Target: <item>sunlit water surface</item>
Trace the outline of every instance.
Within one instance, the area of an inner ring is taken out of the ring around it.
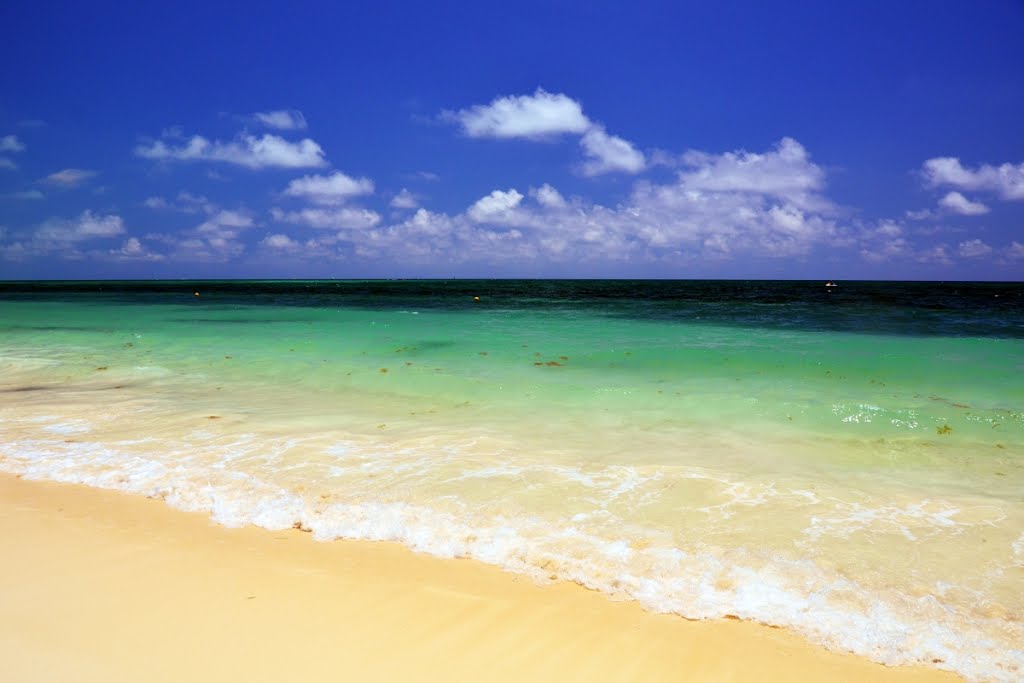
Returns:
[[[923,662],[979,680],[1020,681],[1024,666],[1024,286],[1015,284],[842,283],[837,288],[802,282],[331,281],[324,282],[0,283],[0,468],[32,477],[78,482],[163,498],[178,508],[208,511],[222,524],[307,529],[317,538],[390,539],[436,555],[471,557],[543,580],[564,579],[688,618],[740,617],[793,628],[816,642],[888,663]]]

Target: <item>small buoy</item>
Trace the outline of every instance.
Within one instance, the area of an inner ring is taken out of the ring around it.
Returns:
[[[480,297],[478,296],[474,296],[473,299],[475,301],[480,301]]]
[[[194,294],[195,297],[199,297],[200,295],[201,294],[197,291],[195,291]]]

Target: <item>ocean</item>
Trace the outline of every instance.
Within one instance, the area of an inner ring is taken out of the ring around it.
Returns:
[[[564,580],[689,619],[735,617],[789,628],[832,650],[853,652],[887,664],[920,663],[960,673],[970,680],[1017,681],[1024,678],[1024,284],[778,281],[252,281],[0,282],[0,469],[32,478],[80,483],[163,499],[176,508],[206,512],[221,524],[303,529],[322,541],[344,538],[396,541],[431,555],[474,558],[541,581]]]

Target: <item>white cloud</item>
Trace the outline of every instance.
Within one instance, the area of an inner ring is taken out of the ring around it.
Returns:
[[[959,192],[951,191],[939,201],[939,205],[955,213],[963,215],[982,215],[987,213],[991,210],[982,203],[972,202]]]
[[[276,135],[266,134],[262,136],[242,135],[232,142],[212,141],[197,135],[178,146],[169,145],[160,139],[149,145],[140,145],[135,148],[135,154],[140,157],[153,160],[211,161],[234,164],[253,169],[274,167],[287,168],[302,168],[321,167],[327,164],[322,147],[311,139],[306,138],[298,142],[290,142]]]
[[[65,243],[112,237],[125,233],[122,218],[116,215],[99,215],[87,210],[74,219],[51,219],[40,226],[34,235],[37,241],[47,243]]]
[[[835,224],[833,204],[821,193],[825,177],[794,140],[762,154],[734,153],[719,155],[692,153],[687,167],[672,183],[660,184],[639,181],[625,203],[608,207],[575,199],[570,203],[549,184],[530,190],[531,203],[517,189],[495,190],[454,216],[421,210],[401,223],[348,234],[345,239],[355,254],[367,258],[403,258],[411,261],[496,262],[532,259],[576,264],[601,261],[691,263],[746,254],[757,259],[809,254],[816,246],[862,246],[867,253],[879,252],[881,258],[912,254],[899,226],[893,222],[875,226],[860,236]],[[755,168],[735,170],[746,161]],[[783,178],[762,178],[771,173],[781,174]]]
[[[916,221],[925,220],[933,217],[934,215],[932,211],[928,209],[923,209],[919,210],[908,210],[904,213],[908,219]]]
[[[114,257],[118,260],[127,261],[159,261],[164,259],[163,255],[152,251],[143,246],[139,239],[135,237],[131,237],[124,242],[120,248],[109,250],[108,254]]]
[[[467,212],[468,216],[473,220],[479,222],[496,222],[501,220],[521,203],[523,195],[513,188],[507,191],[495,190],[488,195],[480,199],[471,206]]]
[[[258,112],[253,115],[255,119],[264,125],[273,128],[283,130],[303,130],[307,128],[307,123],[305,118],[301,112],[297,110],[275,110],[267,112]]]
[[[478,105],[455,112],[442,112],[442,118],[456,121],[468,137],[521,138],[537,140],[552,139],[563,134],[581,134],[580,144],[586,158],[581,167],[583,174],[593,176],[611,172],[638,173],[646,167],[646,158],[628,140],[607,133],[601,124],[590,120],[583,112],[580,103],[563,94],[553,94],[538,88],[533,95],[496,97],[489,105]]]
[[[288,251],[294,251],[300,248],[300,243],[283,234],[272,234],[264,238],[260,243],[274,249]]]
[[[991,247],[978,238],[959,243],[958,248],[958,252],[960,256],[967,258],[971,258],[988,255],[992,251]]]
[[[444,116],[458,122],[468,137],[521,138],[537,139],[568,133],[582,134],[591,126],[590,122],[584,114],[579,103],[563,94],[551,94],[538,87],[533,95],[497,97],[488,105],[478,105],[455,112],[446,112]]]
[[[9,159],[4,157],[0,157],[0,169],[12,170],[16,170],[18,167],[16,163]]]
[[[278,208],[272,208],[271,213],[273,219],[279,222],[303,225],[319,229],[362,229],[375,226],[381,222],[381,216],[372,210],[348,207],[340,208],[308,208],[297,211],[284,211]]]
[[[1024,259],[1024,244],[1014,241],[1013,241],[1007,251],[1007,256],[1012,260]]]
[[[952,258],[946,245],[937,245],[918,254],[917,260],[924,263],[933,263],[941,265],[951,265],[953,262]]]
[[[50,174],[42,181],[52,185],[68,188],[73,188],[82,184],[97,175],[96,172],[82,169],[69,168]]]
[[[143,202],[143,205],[148,208],[156,210],[170,208],[170,204],[162,197],[147,197]]]
[[[177,197],[178,205],[171,207],[186,213],[201,213],[212,214],[217,211],[217,206],[206,197],[202,195],[195,195],[186,191],[180,191]]]
[[[219,238],[232,239],[236,237],[240,231],[253,226],[254,222],[251,216],[243,212],[228,210],[221,210],[196,227],[196,233],[208,235]]]
[[[19,141],[16,135],[7,135],[0,138],[0,152],[20,152],[25,149],[25,145]]]
[[[887,261],[893,259],[905,257],[909,254],[911,246],[904,238],[893,238],[873,247],[866,247],[861,249],[860,254],[866,260],[876,263]]]
[[[638,183],[627,201],[612,208],[575,199],[570,203],[550,185],[530,189],[531,203],[515,188],[493,191],[454,216],[421,210],[404,222],[346,235],[344,240],[359,257],[456,262],[513,262],[518,259],[540,259],[550,262],[686,262],[730,258],[742,253],[760,259],[809,254],[818,245],[856,246],[861,242],[866,253],[878,252],[880,259],[912,254],[899,224],[885,223],[873,227],[860,238],[834,223],[832,203],[820,193],[824,176],[803,154],[782,164],[778,149],[763,154],[693,155],[686,170],[668,184]],[[751,171],[728,184],[722,180],[723,168],[736,175],[723,159],[752,160],[759,173],[782,172],[787,177],[769,182]],[[724,187],[713,191],[691,188],[691,175],[705,185]]]
[[[125,232],[123,221],[120,216],[99,214],[86,210],[76,217],[66,219],[52,218],[42,223],[28,234],[23,240],[0,247],[0,254],[9,259],[21,260],[41,255],[52,254],[64,259],[81,259],[94,252],[84,252],[82,245],[92,241],[117,237]]]
[[[631,143],[619,137],[607,134],[601,126],[593,126],[581,137],[580,144],[588,158],[584,163],[582,169],[585,175],[591,176],[618,171],[635,174],[645,169],[645,160],[644,155],[635,149]]]
[[[464,215],[452,217],[442,213],[434,213],[422,208],[401,223],[352,235],[351,249],[357,255],[364,258],[400,258],[409,262],[431,263],[474,260],[489,262],[518,258],[534,258],[537,254],[535,245],[519,229],[499,230],[476,227],[468,223]]]
[[[328,176],[316,175],[307,176],[291,181],[283,193],[288,196],[308,199],[314,203],[324,205],[340,204],[349,198],[355,196],[372,194],[375,189],[373,181],[367,178],[353,178],[338,171]]]
[[[693,151],[683,154],[683,164],[691,169],[680,174],[680,180],[687,189],[698,191],[754,193],[783,199],[803,209],[828,210],[832,205],[817,193],[824,187],[824,172],[810,161],[805,149],[798,141],[788,137],[782,139],[773,151],[759,154],[742,151],[714,155]]]
[[[390,203],[391,207],[399,209],[413,209],[418,208],[419,204],[417,197],[406,188],[402,188],[400,192],[393,197]]]
[[[228,210],[218,209],[209,203],[208,208],[213,209],[208,214],[208,218],[183,237],[175,236],[166,240],[176,247],[175,257],[180,260],[222,262],[241,255],[245,250],[245,246],[239,239],[239,235],[244,231],[256,225],[251,215],[243,210]]]
[[[531,189],[530,194],[539,204],[545,207],[553,209],[559,209],[567,206],[567,202],[559,192],[549,184],[546,183],[539,188]]]
[[[941,186],[950,186],[965,190],[994,192],[1004,200],[1024,200],[1024,162],[1017,164],[1005,163],[999,166],[984,164],[974,169],[965,168],[956,157],[939,157],[925,161],[922,170],[926,184],[936,187]]]

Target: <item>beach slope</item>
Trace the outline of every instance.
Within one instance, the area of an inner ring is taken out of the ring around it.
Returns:
[[[200,515],[175,511],[159,501],[79,486],[24,480],[5,474],[0,475],[0,532],[5,554],[0,566],[0,656],[7,681],[341,681],[562,681],[956,681],[957,676],[924,668],[887,668],[858,657],[829,653],[784,630],[739,621],[697,622],[646,612],[636,604],[613,601],[575,585],[536,586],[528,580],[473,561],[432,559],[394,544],[345,541],[319,544],[303,533],[221,528]]]

